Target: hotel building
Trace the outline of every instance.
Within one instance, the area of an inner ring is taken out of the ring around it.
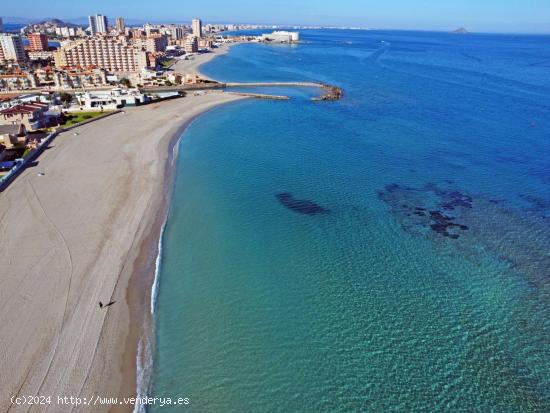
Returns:
[[[96,38],[87,39],[74,42],[62,47],[53,54],[56,68],[73,67],[85,67],[94,66],[112,72],[136,72],[147,66],[146,52],[137,47],[127,44],[124,39],[117,38],[95,37]]]
[[[32,51],[48,51],[48,39],[46,35],[41,33],[31,33],[27,36],[29,43],[29,50]]]

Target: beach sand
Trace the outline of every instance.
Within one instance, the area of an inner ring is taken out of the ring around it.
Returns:
[[[187,123],[196,116],[213,107],[240,98],[219,92],[213,92],[131,109],[60,134],[39,158],[36,165],[25,170],[0,196],[0,396],[0,411],[44,411],[48,412],[87,411],[132,411],[132,405],[77,406],[57,404],[57,396],[70,396],[86,398],[136,396],[136,355],[139,338],[150,321],[150,298],[159,234],[166,210],[173,146]],[[9,398],[17,395],[52,396],[51,405],[20,406],[12,405]],[[111,307],[100,309],[98,302],[116,301]]]
[[[200,66],[208,62],[218,56],[228,53],[231,47],[240,43],[236,42],[235,43],[223,44],[219,47],[214,49],[208,53],[196,54],[189,60],[177,60],[175,64],[171,67],[175,72],[183,74],[196,74],[204,79],[213,80],[200,72]]]

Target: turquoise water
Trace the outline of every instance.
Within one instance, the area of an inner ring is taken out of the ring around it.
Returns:
[[[226,81],[315,80],[342,86],[346,95],[340,102],[310,102],[311,91],[289,91],[292,101],[245,101],[213,110],[195,121],[184,134],[180,147],[174,194],[166,229],[155,320],[156,346],[150,396],[190,398],[186,412],[430,412],[549,412],[550,404],[550,37],[363,31],[306,31],[301,46],[240,45],[204,67],[205,74]],[[149,411],[180,412],[182,407],[152,407]]]

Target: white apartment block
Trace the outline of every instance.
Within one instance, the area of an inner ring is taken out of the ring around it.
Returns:
[[[88,18],[91,34],[94,35],[98,33],[107,33],[108,25],[108,21],[106,16],[99,14],[98,14],[94,16],[89,16]]]
[[[11,61],[20,63],[24,63],[27,59],[21,38],[19,35],[3,33],[0,33],[0,64],[5,64]]]
[[[60,71],[56,71],[53,77],[55,86],[58,88],[69,89],[74,88],[103,86],[107,85],[107,80],[105,71],[101,69],[94,69],[90,70],[80,70]]]
[[[71,27],[56,27],[55,29],[55,33],[60,36],[65,37],[75,37],[77,33],[75,28]]]
[[[147,66],[147,62],[146,53],[139,48],[128,44],[122,39],[117,38],[95,37],[94,38],[77,41],[64,46],[54,53],[55,66],[58,68],[71,67],[84,67],[95,66],[110,72],[136,72]]]

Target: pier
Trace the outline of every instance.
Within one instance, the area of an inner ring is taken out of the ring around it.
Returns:
[[[263,94],[257,93],[237,92],[227,92],[227,94],[229,94],[239,96],[255,98],[259,99],[276,100],[289,100],[290,98],[289,96],[283,95],[279,95]]]
[[[229,82],[225,83],[219,82],[206,82],[202,83],[188,84],[169,86],[163,86],[140,88],[141,93],[181,92],[205,90],[215,90],[236,88],[257,87],[308,87],[321,89],[324,93],[318,97],[312,98],[313,101],[321,101],[338,100],[343,97],[343,91],[340,87],[314,82]],[[230,92],[230,93],[259,98],[281,100],[288,100],[288,96],[273,95],[256,93],[240,92]]]

